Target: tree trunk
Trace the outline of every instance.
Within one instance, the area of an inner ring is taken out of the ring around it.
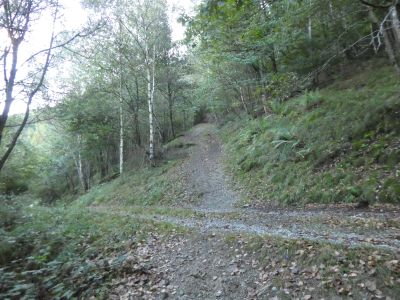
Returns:
[[[119,82],[120,86],[119,87],[119,113],[120,125],[119,123],[120,128],[119,155],[119,170],[120,176],[123,172],[124,152],[124,129],[123,108],[123,95],[122,97],[123,86],[122,79],[123,81],[122,74],[122,29],[121,20],[119,20],[119,32],[120,36],[119,47],[119,59],[120,69],[119,76],[120,74]]]
[[[123,109],[123,101],[121,93],[122,93],[122,85],[121,83],[120,92],[119,110],[120,126],[120,133],[119,152],[119,173],[122,174],[123,172],[124,151],[124,128]]]
[[[279,73],[278,72],[278,68],[276,59],[275,50],[275,46],[272,46],[272,51],[270,57],[271,62],[272,66],[272,72],[275,74]]]
[[[5,49],[4,56],[4,61],[3,72],[4,76],[6,97],[4,105],[3,111],[0,117],[0,146],[2,142],[4,130],[7,123],[9,112],[11,105],[14,100],[13,91],[14,89],[17,70],[18,53],[19,47],[24,38],[27,26],[30,20],[29,16],[31,7],[30,3],[26,12],[27,16],[25,22],[24,29],[18,38],[12,38],[12,62],[9,76],[7,79],[6,60],[9,53],[9,49]],[[35,96],[42,86],[50,64],[51,56],[51,51],[53,46],[55,33],[54,32],[55,22],[57,18],[57,12],[56,12],[53,19],[53,29],[49,45],[49,49],[47,50],[46,59],[41,72],[39,81],[29,93],[27,104],[23,120],[20,126],[19,126],[10,143],[6,148],[5,152],[0,159],[0,171],[1,171],[12,152],[20,136],[28,121],[30,113],[30,106]],[[11,37],[14,30],[14,28],[8,28],[9,34]]]
[[[400,23],[396,6],[397,2],[396,0],[396,3],[390,7],[392,20],[393,31],[396,43],[396,47],[397,53],[399,56],[400,46]]]
[[[77,140],[78,146],[78,150],[77,157],[75,157],[75,163],[77,170],[79,180],[82,188],[85,193],[88,189],[88,186],[86,181],[83,169],[83,165],[81,153],[82,138],[80,134],[78,134]]]
[[[6,81],[6,98],[2,114],[0,117],[0,144],[1,146],[3,135],[4,129],[7,122],[8,117],[10,108],[13,101],[13,92],[17,70],[18,54],[19,47],[20,43],[19,41],[14,41],[12,45],[12,63],[9,77]],[[5,51],[4,62],[9,53],[9,49]],[[4,73],[7,71],[4,69]],[[6,66],[3,67],[6,68]],[[0,169],[1,171],[1,166]]]
[[[51,52],[52,51],[48,50],[45,64],[43,68],[41,76],[39,81],[35,88],[29,93],[27,104],[23,120],[21,124],[18,128],[11,141],[7,148],[6,152],[2,156],[0,160],[0,171],[1,171],[12,152],[20,136],[28,121],[30,113],[30,106],[32,102],[34,97],[43,85],[44,79],[48,69],[50,62]],[[1,138],[7,121],[9,108],[13,100],[12,89],[13,91],[14,83],[12,87],[7,85],[6,90],[7,88],[6,94],[7,92],[5,107],[3,113],[1,117],[0,130],[0,144],[1,142]],[[17,58],[13,52],[13,66],[15,70],[11,70],[13,80],[15,80],[16,70],[16,66]],[[50,49],[52,47],[54,39],[54,31],[50,43]],[[15,66],[14,65],[14,58],[15,60]],[[18,52],[18,47],[16,49]],[[10,88],[10,91],[7,89]],[[7,104],[7,100],[9,101]]]
[[[149,123],[149,159],[152,164],[154,160],[154,130],[153,109],[154,86],[154,85],[152,87],[152,83],[154,84],[154,71],[153,74],[153,79],[151,73],[152,69],[150,63],[150,56],[148,46],[146,41],[146,47],[145,45],[146,50],[147,78],[147,83],[148,101]],[[153,63],[153,71],[154,69],[154,61]]]
[[[135,78],[136,92],[136,105],[134,113],[135,132],[135,136],[136,140],[138,146],[141,147],[141,137],[140,133],[139,114],[139,102],[140,98],[139,93],[139,85],[138,80],[139,79]]]
[[[383,37],[383,41],[385,46],[385,50],[387,53],[390,62],[395,68],[398,74],[400,75],[400,68],[397,62],[395,54],[392,45],[390,41],[390,38],[386,29],[387,28],[381,28],[381,30]],[[378,18],[371,7],[367,7],[369,8],[369,16],[370,20],[378,26],[380,27],[380,23]],[[384,24],[381,25],[384,26]]]
[[[172,136],[175,140],[176,137],[174,125],[173,118],[173,112],[174,96],[172,91],[171,88],[170,82],[168,82],[167,85],[168,100],[169,116],[169,120]]]
[[[75,191],[75,187],[74,180],[73,176],[70,175],[68,171],[65,176],[66,176],[66,180],[68,184],[69,188],[71,192]]]
[[[184,108],[183,113],[183,131],[186,131],[187,126],[186,128],[187,119],[186,115],[186,111]]]

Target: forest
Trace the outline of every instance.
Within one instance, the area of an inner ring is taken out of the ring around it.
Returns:
[[[400,2],[395,0],[142,0],[0,0],[0,299],[397,299],[400,292]]]

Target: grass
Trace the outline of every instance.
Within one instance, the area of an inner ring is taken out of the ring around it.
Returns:
[[[186,209],[172,209],[163,205],[176,203],[180,191],[177,182],[177,175],[173,172],[176,161],[170,161],[153,168],[145,168],[127,173],[115,180],[95,187],[67,206],[64,201],[53,207],[40,206],[40,201],[31,198],[27,195],[10,197],[1,200],[3,204],[0,208],[0,287],[0,298],[38,298],[42,299],[79,297],[88,298],[94,295],[98,298],[107,299],[107,283],[114,279],[127,274],[120,274],[121,266],[126,256],[130,256],[139,244],[144,244],[149,234],[168,235],[172,233],[181,233],[187,230],[165,222],[153,222],[150,217],[159,214],[184,217],[198,215]],[[128,272],[138,272],[141,271],[131,267]]]
[[[187,143],[184,139],[183,136],[180,136],[172,140],[163,146],[164,151],[170,151],[175,149],[179,149],[184,148],[182,149],[188,148],[193,146],[195,145],[191,143]]]
[[[145,167],[141,169],[130,171],[126,173],[121,177],[110,182],[93,187],[89,192],[79,198],[73,205],[84,206],[92,205],[109,204],[147,206],[172,204],[178,201],[179,196],[182,191],[178,174],[174,173],[174,168],[179,160],[165,162],[156,167]]]
[[[149,234],[155,234],[166,235],[172,232],[181,234],[184,230],[168,223],[156,222],[137,218],[133,215],[95,212],[88,208],[73,206],[44,207],[27,201],[25,196],[23,200],[13,199],[13,210],[1,208],[2,216],[7,215],[8,225],[1,228],[0,233],[0,280],[2,284],[0,288],[0,298],[41,298],[39,299],[82,297],[94,295],[99,298],[107,298],[106,291],[101,291],[111,279],[118,278],[119,264],[127,253],[134,252],[136,247],[145,241]],[[21,205],[16,209],[18,201],[28,205]],[[105,268],[103,264],[111,264]]]
[[[155,234],[162,236],[186,232],[186,229],[164,222],[152,221],[152,215],[167,215],[173,217],[202,217],[203,214],[183,209],[173,209],[167,205],[178,204],[182,190],[180,176],[174,169],[180,161],[180,157],[169,161],[161,162],[155,167],[147,167],[131,171],[112,181],[96,186],[73,202],[64,200],[53,206],[42,206],[40,200],[33,199],[28,195],[1,197],[0,218],[0,291],[0,298],[37,298],[44,299],[80,297],[87,298],[94,295],[98,298],[107,299],[108,283],[122,274],[120,264],[129,253],[135,253],[137,247],[146,244],[147,236]],[[128,272],[140,272],[135,268],[130,268]],[[174,148],[181,148],[179,142]]]
[[[363,199],[373,202],[400,203],[400,185],[399,181],[400,163],[400,105],[398,77],[390,67],[382,67],[375,64],[359,74],[344,80],[339,80],[327,88],[307,93],[297,98],[271,105],[271,109],[274,113],[268,116],[252,120],[230,122],[224,127],[221,135],[226,143],[227,165],[237,179],[245,185],[251,197],[278,204],[333,203],[343,202],[350,203]]]

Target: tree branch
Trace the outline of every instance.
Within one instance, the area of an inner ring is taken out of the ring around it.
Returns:
[[[391,6],[392,4],[383,5],[375,4],[368,2],[365,0],[359,0],[361,3],[365,5],[370,7],[377,8],[385,9]]]
[[[60,44],[50,47],[52,48],[43,49],[35,53],[25,60],[22,65],[30,61],[39,54],[54,50],[55,49],[59,48],[64,47],[74,41],[75,39],[80,38],[87,37],[93,34],[94,33],[101,27],[100,24],[96,24],[99,25],[95,27],[95,28],[88,32],[84,34],[82,33],[84,32],[80,32],[72,36],[72,37],[65,41]],[[55,37],[53,35],[53,41]]]

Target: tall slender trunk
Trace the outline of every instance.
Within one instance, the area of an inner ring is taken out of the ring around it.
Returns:
[[[312,40],[312,21],[311,14],[308,19],[308,29],[307,27],[308,35],[308,39],[310,43]],[[311,13],[312,0],[309,0],[309,3],[310,11]]]
[[[187,122],[186,111],[184,108],[183,113],[183,131],[186,131],[186,124]]]
[[[139,85],[137,77],[135,78],[136,92],[136,105],[134,113],[135,131],[135,135],[137,144],[140,148],[141,146],[141,137],[140,133],[139,114],[139,102],[140,98],[139,93]]]
[[[12,62],[10,72],[8,78],[6,68],[7,58],[10,49],[6,48],[4,52],[4,75],[6,97],[3,110],[0,116],[0,146],[2,142],[4,130],[7,123],[10,107],[14,100],[13,92],[17,73],[17,69],[18,53],[19,47],[24,38],[27,26],[30,20],[29,15],[32,3],[30,3],[27,9],[28,17],[26,17],[23,31],[18,38],[14,37],[12,40]],[[6,146],[6,150],[0,159],[0,171],[1,171],[12,152],[20,136],[28,121],[30,113],[30,106],[35,96],[43,85],[50,63],[52,51],[55,36],[54,29],[58,13],[57,9],[53,19],[53,29],[50,40],[49,49],[47,50],[46,59],[41,72],[39,81],[29,93],[24,116],[21,124],[12,138],[10,144]]]
[[[120,134],[119,153],[119,173],[122,174],[123,172],[124,152],[124,128],[123,109],[123,103],[122,96],[120,96],[119,110],[120,124]],[[120,91],[121,94],[122,90],[122,88]]]
[[[119,32],[120,36],[119,47],[119,69],[120,67],[119,74],[120,75],[119,82],[119,116],[120,122],[119,126],[120,126],[119,157],[119,173],[121,174],[123,173],[124,151],[124,129],[123,108],[123,96],[122,94],[123,90],[123,86],[122,82],[123,78],[122,71],[122,27],[121,20],[119,20]]]
[[[20,43],[18,40],[13,42],[12,47],[12,62],[11,67],[10,74],[6,82],[6,97],[4,106],[2,114],[0,117],[0,144],[1,146],[3,136],[3,132],[8,119],[9,111],[12,103],[14,99],[13,94],[13,90],[14,88],[16,75],[17,71],[18,53]],[[9,53],[9,49],[5,51],[4,59],[3,57],[5,63],[7,57]]]
[[[78,134],[77,139],[78,148],[77,155],[75,158],[75,163],[77,170],[79,180],[83,191],[87,191],[88,190],[88,186],[86,181],[83,169],[83,165],[81,152],[82,142],[82,138],[80,134]]]
[[[271,51],[270,58],[272,66],[272,72],[275,74],[279,73],[278,72],[278,67],[276,57],[275,51],[275,47],[276,46],[272,45],[272,49]]]
[[[146,40],[145,50],[146,54],[147,76],[147,85],[148,101],[149,123],[149,159],[152,164],[154,160],[154,114],[153,110],[154,90],[154,85],[155,81],[154,76],[154,61],[152,62],[153,64],[153,69],[151,65],[150,59],[150,55],[147,42]],[[152,73],[152,68],[153,70],[153,74],[150,74]]]
[[[392,26],[394,28],[392,28],[394,35],[396,43],[396,48],[397,52],[399,52],[400,50],[400,23],[398,14],[397,10],[396,5],[398,1],[396,1],[396,3],[392,5],[389,9],[391,10]],[[399,54],[399,53],[396,54],[400,55]]]
[[[0,159],[0,171],[3,167],[14,149],[19,138],[28,121],[30,114],[30,107],[32,103],[33,99],[44,83],[44,79],[48,69],[50,62],[51,54],[51,50],[47,51],[46,61],[42,71],[40,79],[36,86],[29,94],[23,119],[17,130],[13,136],[10,143],[6,147],[7,149]],[[0,118],[0,142],[1,144],[2,135],[7,121],[8,115],[8,111],[14,99],[13,98],[12,92],[14,85],[14,83],[12,87],[6,86],[7,91],[5,92],[10,94],[6,96],[6,101],[2,116]],[[50,50],[52,46],[54,39],[54,31],[50,43]],[[15,80],[16,70],[10,72],[14,73],[13,80]],[[15,68],[16,66],[16,56],[15,58]],[[10,91],[7,89],[10,88]],[[13,65],[14,67],[14,60]]]
[[[390,62],[395,68],[398,74],[400,75],[400,68],[398,63],[397,62],[395,54],[387,31],[386,28],[381,28],[381,30],[383,37],[383,41],[385,46],[385,50],[387,53]],[[380,23],[378,18],[371,7],[367,7],[369,8],[369,16],[370,20],[378,26],[380,27]],[[384,26],[384,24],[381,25]]]
[[[174,125],[173,118],[173,109],[174,97],[173,92],[171,88],[171,83],[169,82],[168,81],[167,86],[168,100],[169,116],[169,120],[171,131],[173,138],[175,138],[176,137]]]
[[[334,17],[334,12],[332,0],[328,0],[329,9],[329,13],[332,20]]]
[[[75,186],[73,178],[69,173],[68,171],[65,175],[65,178],[68,185],[68,187],[71,192],[75,191]]]

